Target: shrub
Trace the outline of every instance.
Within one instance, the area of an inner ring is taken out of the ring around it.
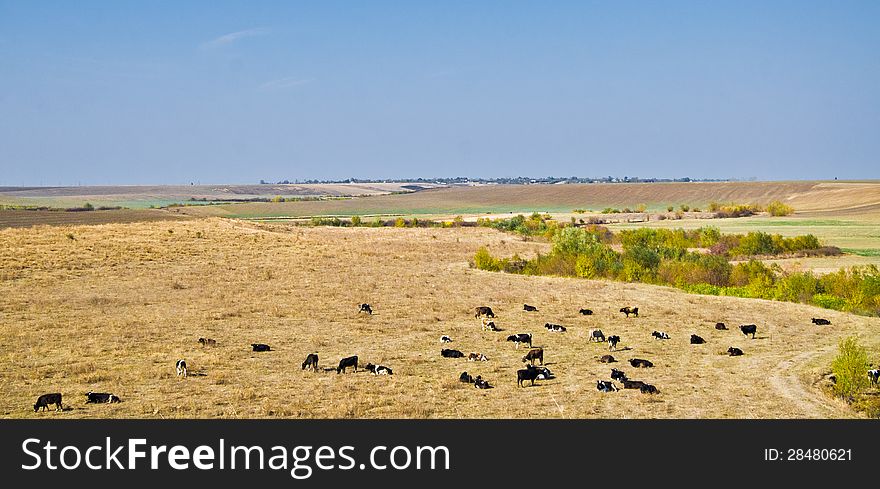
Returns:
[[[680,206],[680,210],[683,212],[688,212],[690,209],[691,208],[687,205],[683,204]]]
[[[283,197],[279,195],[272,198],[272,202],[276,203],[280,203],[285,201],[284,197]]]
[[[767,205],[766,210],[770,215],[778,217],[790,215],[794,213],[794,209],[790,206],[776,200]]]
[[[859,345],[856,337],[849,337],[840,341],[838,355],[832,363],[831,367],[836,379],[834,390],[837,395],[850,402],[867,386],[869,382],[865,373],[868,368],[868,360],[866,350]]]
[[[351,224],[353,227],[357,227],[362,225],[362,221],[360,216],[355,215],[351,217]]]
[[[667,211],[668,212],[673,212],[674,208],[674,206],[670,205],[669,206],[668,205],[666,209]]]
[[[401,227],[406,227],[406,221],[403,217],[398,217],[394,222],[394,227],[403,228]]]

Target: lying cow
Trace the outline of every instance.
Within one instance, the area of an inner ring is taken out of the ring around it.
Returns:
[[[526,304],[523,305],[523,310],[529,312],[538,312],[538,310],[536,307]]]
[[[554,374],[546,367],[537,367],[538,373],[536,380],[549,380],[555,378],[555,374]]]
[[[484,354],[475,352],[471,352],[468,356],[468,361],[488,361],[488,357]]]
[[[597,390],[601,392],[615,392],[619,390],[611,381],[607,381],[597,380]]]
[[[187,365],[185,361],[186,360],[181,359],[176,362],[176,372],[178,377],[182,375],[185,379],[187,376]]]
[[[318,362],[319,358],[317,353],[309,353],[302,364],[302,370],[309,368],[316,372],[318,371]]]
[[[392,375],[393,371],[389,368],[385,366],[381,365],[375,365],[371,363],[368,363],[365,368],[369,371],[375,375]]]
[[[625,390],[626,389],[640,389],[646,384],[642,381],[626,380],[621,381],[621,382]]]
[[[582,315],[593,315],[593,311],[589,309],[583,309],[583,308],[579,310],[579,313]]]
[[[481,319],[481,330],[497,331],[501,330],[495,325],[494,321],[489,320],[489,319],[485,317]]]
[[[868,376],[872,384],[876,385],[880,379],[880,369],[873,369],[867,371]]]
[[[271,351],[270,345],[264,344],[254,343],[256,344],[251,344],[253,353],[254,352],[264,352]]]
[[[488,381],[484,380],[479,374],[474,380],[473,383],[475,388],[480,389],[490,389],[494,387],[490,385]]]
[[[634,358],[629,360],[629,363],[635,368],[649,368],[654,367],[653,363],[647,360],[643,359]]]
[[[812,317],[811,322],[816,325],[831,325],[831,321],[823,318],[813,318]]]
[[[450,343],[453,341],[450,336],[444,335],[442,337],[441,335],[440,342],[443,343]]]
[[[637,307],[631,307],[627,306],[620,309],[619,312],[623,313],[628,317],[631,315],[638,317],[639,308]]]
[[[604,355],[600,357],[599,362],[602,363],[614,363],[616,362],[615,358],[611,355]]]
[[[532,335],[529,333],[519,333],[507,337],[506,341],[515,343],[515,347],[518,348],[520,344],[526,344],[530,349],[532,346]]]
[[[654,331],[653,330],[652,335],[655,339],[666,340],[670,339],[669,335],[664,332]]]
[[[603,342],[605,341],[605,337],[603,332],[599,329],[594,329],[590,331],[589,335],[589,341],[594,342]]]
[[[479,318],[481,317],[494,318],[496,317],[490,306],[480,306],[475,308],[475,317]]]
[[[659,390],[654,386],[650,384],[643,384],[640,388],[640,392],[644,394],[659,394]]]
[[[715,329],[718,330],[728,330],[728,329],[725,324],[726,323],[721,322],[717,322],[715,325]]]
[[[336,370],[337,374],[341,373],[345,373],[348,367],[353,367],[354,372],[357,372],[358,362],[358,358],[355,354],[355,356],[346,357],[341,359]]]
[[[741,325],[740,328],[741,332],[746,336],[751,335],[754,340],[757,329],[757,326],[753,324],[749,324],[751,325]]]
[[[730,347],[727,351],[728,355],[731,356],[741,356],[745,353],[740,349],[735,347]]]
[[[549,323],[545,323],[545,328],[553,332],[563,332],[567,331],[567,328],[561,325]]]
[[[619,336],[617,335],[612,335],[607,338],[607,341],[609,345],[609,350],[615,350],[617,345],[618,345],[621,340]]]
[[[442,349],[441,352],[441,356],[445,358],[460,358],[465,356],[462,352],[454,349]]]
[[[62,393],[50,393],[39,396],[34,406],[34,411],[36,412],[41,409],[48,410],[48,404],[56,404],[56,411],[63,411],[62,398]]]
[[[538,369],[532,366],[528,366],[524,369],[517,370],[517,382],[519,387],[523,387],[523,381],[529,381],[533,386],[538,377],[539,373]]]
[[[620,382],[622,382],[628,380],[627,376],[625,374],[622,370],[617,370],[619,369],[612,368],[611,371],[611,378]]]
[[[459,377],[459,381],[465,383],[472,383],[474,382],[474,378],[465,371],[461,373]]]
[[[690,344],[704,344],[705,340],[701,337],[693,333],[690,337]]]
[[[522,359],[522,362],[527,362],[532,365],[534,365],[536,361],[540,361],[543,366],[543,354],[544,352],[542,348],[539,348],[530,350]]]
[[[366,303],[362,303],[364,304],[360,304],[358,313],[366,313],[372,316],[373,312],[371,305]]]
[[[109,393],[98,393],[89,391],[86,395],[87,397],[86,403],[117,403],[122,401],[119,397]]]
[[[209,338],[199,338],[198,341],[202,346],[216,346],[216,340]]]

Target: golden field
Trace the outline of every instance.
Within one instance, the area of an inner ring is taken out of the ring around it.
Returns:
[[[496,255],[530,255],[546,247],[485,228],[418,229],[293,227],[212,218],[84,226],[35,227],[0,231],[0,417],[164,418],[259,417],[379,418],[830,418],[858,416],[845,404],[826,396],[820,388],[840,337],[857,334],[878,363],[880,320],[795,304],[736,298],[690,295],[665,287],[573,279],[512,275],[472,270],[467,261],[484,244]],[[531,331],[556,379],[525,388],[516,387],[516,373],[525,350],[503,340],[506,334]],[[362,365],[371,362],[392,367],[394,376],[302,372],[299,365],[310,352],[318,352],[322,367],[334,366],[341,357],[357,354]],[[657,386],[662,393],[652,397],[633,390],[602,394],[595,389],[596,379],[610,380],[610,366]],[[611,366],[596,361],[608,346],[587,341],[590,328],[621,336],[626,351],[610,352],[621,362]],[[34,414],[32,406],[38,394],[62,392],[68,411]],[[482,332],[472,310],[479,305],[491,305],[504,332]],[[441,347],[485,353],[491,360],[482,364],[440,357]],[[107,405],[85,405],[88,390],[115,393],[125,402]],[[482,391],[457,381],[464,370],[487,379],[496,388]],[[650,359],[657,367],[638,371],[624,361],[633,357]],[[174,362],[184,357],[193,375],[186,379],[176,377]],[[745,339],[736,326],[756,322],[758,339]],[[624,305],[639,306],[643,317],[626,319],[617,310]],[[567,333],[547,333],[544,322],[563,323]],[[274,351],[253,354],[250,343],[269,343]],[[722,354],[730,346],[742,347],[746,356],[734,358]],[[372,303],[375,316],[356,313],[360,302]],[[670,341],[652,341],[652,330],[668,331]],[[198,337],[216,338],[216,348],[200,348]],[[829,317],[834,326],[814,326],[810,317]],[[691,332],[708,340],[706,345],[689,345]],[[715,321],[726,321],[731,331],[715,331]],[[523,302],[539,307],[537,313],[522,312]],[[595,310],[595,316],[579,316],[582,306]],[[443,333],[455,339],[451,345],[440,345]]]

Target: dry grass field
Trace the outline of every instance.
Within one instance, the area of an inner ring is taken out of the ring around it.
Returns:
[[[704,418],[830,418],[858,416],[847,405],[827,397],[819,388],[840,338],[856,334],[869,347],[875,365],[880,359],[880,320],[787,303],[685,294],[669,288],[586,280],[500,274],[469,269],[468,260],[484,244],[495,254],[533,254],[547,245],[523,241],[489,229],[304,228],[213,219],[0,230],[0,417],[162,418],[255,417],[384,418],[521,418],[525,417]],[[515,332],[531,332],[557,378],[524,389],[515,386],[523,352],[503,338]],[[341,357],[357,354],[362,364],[371,362],[392,367],[394,376],[302,372],[299,365],[310,352],[318,352],[322,367],[333,366]],[[662,393],[653,397],[631,390],[602,394],[595,389],[596,379],[610,380],[611,365],[658,387]],[[623,351],[611,353],[622,362],[612,365],[597,363],[608,346],[587,341],[590,328],[621,336]],[[480,363],[441,358],[439,337],[445,333],[455,340],[448,348],[485,353],[491,361]],[[34,414],[32,406],[38,394],[62,392],[68,411]],[[504,332],[483,332],[473,316],[473,306],[491,305]],[[108,405],[84,405],[88,390],[118,394],[125,402]],[[456,380],[463,370],[486,378],[496,388],[481,391]],[[633,357],[650,359],[657,367],[637,372],[624,361]],[[174,361],[185,358],[193,375],[186,379],[175,377]],[[626,319],[616,311],[623,305],[639,305],[643,317]],[[736,325],[757,323],[758,339],[743,338]],[[544,322],[561,323],[569,328],[566,333],[548,333]],[[252,353],[250,343],[270,343],[273,352]],[[357,314],[358,303],[371,302],[376,315]],[[735,358],[722,354],[730,346],[742,347],[746,356]],[[216,348],[202,348],[196,341],[201,336],[217,339]],[[833,326],[817,327],[809,321],[818,315],[832,320]],[[651,340],[654,329],[670,333],[669,341]],[[691,332],[706,338],[706,345],[689,345]],[[728,322],[732,331],[715,331],[715,321]],[[539,307],[537,313],[522,312],[523,302]],[[595,310],[595,316],[579,316],[581,306]]]
[[[120,209],[83,212],[69,212],[53,210],[0,210],[0,229],[11,227],[15,228],[45,225],[57,226],[62,225],[90,225],[114,223],[146,222],[155,221],[178,220],[189,218],[183,214],[155,209]]]

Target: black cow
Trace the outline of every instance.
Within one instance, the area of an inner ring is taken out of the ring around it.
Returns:
[[[623,380],[621,382],[623,385],[624,389],[641,389],[642,386],[646,385],[643,381]]]
[[[603,342],[605,341],[605,337],[603,332],[599,329],[594,329],[590,331],[589,335],[589,340],[592,341],[599,342]]]
[[[718,330],[728,330],[728,329],[725,324],[726,323],[721,322],[717,322],[715,325],[715,329]]]
[[[582,315],[592,315],[593,313],[593,311],[589,309],[583,309],[583,308],[579,310],[579,313]]]
[[[873,369],[867,371],[868,377],[872,384],[877,384],[880,379],[880,369]]]
[[[539,361],[543,366],[543,354],[544,352],[542,348],[538,348],[530,350],[522,359],[522,362],[528,362],[534,365],[536,360]]]
[[[630,307],[629,306],[621,308],[619,312],[623,313],[628,317],[631,315],[638,317],[639,308],[637,307]]]
[[[654,386],[650,384],[643,384],[640,388],[640,392],[644,394],[659,394],[659,390]]]
[[[705,340],[701,337],[695,334],[692,334],[690,338],[690,344],[704,344]]]
[[[358,362],[358,358],[355,354],[355,356],[346,357],[341,359],[336,370],[337,374],[341,373],[345,373],[348,367],[353,367],[355,373],[357,370]]]
[[[494,387],[490,385],[488,381],[484,380],[479,374],[474,380],[474,387],[480,389],[490,389]]]
[[[87,397],[86,403],[117,403],[122,401],[119,397],[109,393],[98,393],[89,391],[86,395]]]
[[[811,320],[813,324],[818,325],[831,325],[831,321],[823,318],[812,318]]]
[[[597,380],[597,390],[601,392],[615,392],[619,390],[611,381],[607,381]]]
[[[526,304],[523,305],[523,310],[529,312],[538,312],[538,310],[536,307]]]
[[[305,360],[302,364],[302,370],[305,370],[307,368],[312,368],[316,373],[318,370],[318,364],[319,358],[317,353],[311,353],[307,355]]]
[[[372,316],[373,312],[371,305],[366,303],[362,303],[364,304],[360,304],[358,313],[365,312]]]
[[[660,340],[666,339],[670,339],[669,335],[664,332],[654,331],[653,330],[652,335],[655,339],[662,339]]]
[[[731,356],[741,356],[744,354],[742,350],[738,348],[734,347],[730,347],[727,351],[730,357]]]
[[[472,383],[474,382],[474,378],[465,371],[461,373],[459,378],[460,382],[468,383]]]
[[[538,369],[532,366],[528,366],[524,369],[517,370],[517,382],[519,387],[523,387],[523,381],[530,381],[533,386],[535,381],[538,377],[539,373]]]
[[[39,409],[48,410],[48,404],[56,404],[56,411],[63,411],[62,398],[62,393],[50,393],[39,396],[34,406],[34,410],[36,413]]]
[[[254,352],[262,352],[271,351],[271,349],[269,345],[256,343],[255,344],[251,344],[253,353]]]
[[[216,340],[209,338],[199,338],[198,341],[202,346],[216,346]]]
[[[479,318],[485,316],[485,317],[494,318],[496,317],[490,306],[480,306],[475,308],[475,317]]]
[[[365,368],[369,371],[375,375],[392,375],[393,373],[392,369],[381,365],[375,365],[371,363],[368,363]]]
[[[609,350],[615,350],[617,345],[618,345],[621,340],[619,336],[617,335],[612,335],[607,338],[607,341],[609,345]]]
[[[625,374],[622,370],[617,370],[619,369],[612,368],[611,371],[611,378],[620,382],[622,382],[628,380],[627,376]]]
[[[600,357],[599,362],[602,363],[614,363],[616,362],[615,358],[611,355],[604,355]]]
[[[563,332],[567,331],[567,328],[561,325],[549,323],[545,323],[544,327],[550,331],[555,332]]]
[[[653,363],[647,360],[635,358],[628,361],[635,368],[649,368],[654,367]]]
[[[751,325],[742,325],[741,324],[740,329],[743,334],[747,336],[751,334],[753,340],[755,336],[757,330],[757,326],[753,324],[749,324]]]
[[[454,349],[442,349],[441,352],[441,356],[447,358],[460,358],[465,356],[462,352]]]
[[[516,348],[518,348],[520,344],[526,344],[530,349],[532,346],[532,335],[528,333],[521,333],[517,334],[511,335],[507,337],[506,341],[513,342],[515,343]]]

